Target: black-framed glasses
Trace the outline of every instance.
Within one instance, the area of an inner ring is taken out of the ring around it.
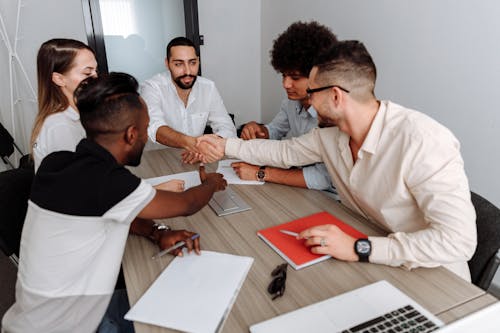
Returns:
[[[325,86],[312,89],[308,88],[306,89],[306,93],[307,93],[310,98],[312,94],[318,92],[328,89],[336,87],[343,91],[347,93],[351,92],[350,91],[338,85],[327,85],[329,86]]]
[[[285,290],[285,286],[287,274],[287,270],[288,264],[284,263],[279,265],[272,271],[271,275],[273,278],[269,285],[267,289],[272,296],[272,301],[279,297],[283,296]]]

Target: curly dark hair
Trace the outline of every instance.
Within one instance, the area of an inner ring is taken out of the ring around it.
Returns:
[[[313,61],[317,54],[330,47],[337,42],[337,38],[329,28],[314,21],[306,23],[299,21],[290,25],[273,43],[273,47],[270,52],[271,58],[271,64],[276,71],[283,73],[289,71],[299,71],[301,75],[307,77],[313,66]]]

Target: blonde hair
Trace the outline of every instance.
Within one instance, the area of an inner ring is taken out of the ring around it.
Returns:
[[[38,103],[38,112],[34,124],[30,141],[31,145],[31,151],[33,150],[33,146],[40,132],[42,126],[45,120],[49,115],[63,111],[68,108],[69,102],[59,86],[52,81],[52,76],[54,72],[64,74],[71,70],[74,65],[74,61],[79,50],[86,49],[95,54],[91,48],[82,42],[71,39],[52,39],[43,43],[38,51],[37,60]]]

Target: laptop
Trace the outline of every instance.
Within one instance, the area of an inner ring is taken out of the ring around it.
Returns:
[[[250,333],[265,333],[322,332],[426,332],[432,332],[443,326],[443,322],[387,281],[383,280],[369,285],[299,309],[251,326]]]
[[[439,333],[453,333],[472,332],[477,333],[496,332],[500,332],[500,301],[495,303],[455,321],[448,324],[437,331]]]
[[[222,216],[239,212],[245,211],[251,209],[251,207],[235,192],[228,186],[224,191],[214,192],[213,196],[209,202],[209,205],[214,211],[218,216]]]

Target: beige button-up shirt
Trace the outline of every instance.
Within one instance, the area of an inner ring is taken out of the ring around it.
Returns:
[[[303,136],[284,141],[227,139],[226,154],[259,165],[270,165],[284,168],[320,162],[324,162],[337,189],[343,204],[382,227],[389,233],[387,237],[370,237],[372,244],[370,262],[409,268],[444,266],[470,282],[470,277],[467,262],[474,253],[477,240],[476,236],[475,211],[470,199],[470,192],[458,141],[448,129],[424,114],[383,100],[364,142],[358,153],[357,162],[353,163],[349,142],[349,136],[335,127],[314,130]]]

